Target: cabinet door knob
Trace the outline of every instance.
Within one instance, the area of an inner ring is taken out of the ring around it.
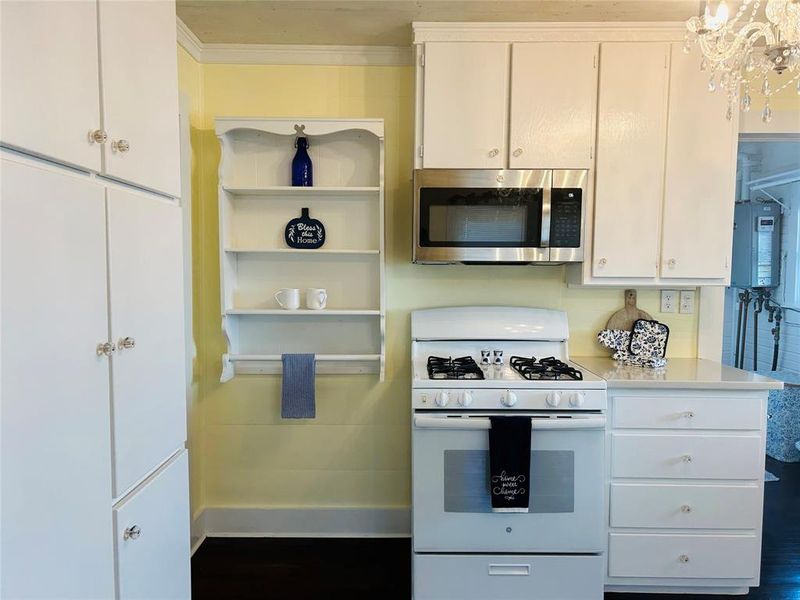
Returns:
[[[690,455],[687,454],[682,456],[682,459],[684,463],[691,463],[693,459],[691,455]]]
[[[691,411],[686,411],[683,416],[688,419],[692,419],[694,417],[694,413]]]
[[[134,338],[130,337],[126,337],[119,340],[117,345],[119,349],[130,349],[134,348],[136,343]]]
[[[109,357],[117,350],[114,344],[110,342],[100,342],[96,348],[96,352],[97,356],[105,356]]]
[[[692,509],[690,505],[685,504],[681,506],[681,512],[685,513],[689,513],[693,510]]]
[[[104,144],[107,140],[107,134],[104,130],[100,129],[95,129],[90,131],[88,135],[90,143]]]
[[[499,153],[499,149],[497,148],[493,148],[488,152],[489,157],[494,157],[498,155]]]
[[[137,525],[133,525],[128,527],[124,530],[123,537],[124,540],[129,540],[127,539],[135,540],[139,538],[141,534],[141,528]]]
[[[598,262],[598,265],[602,267],[604,267],[607,263],[607,259],[605,258],[600,258]]]
[[[667,262],[668,267],[671,269],[675,268],[677,262],[676,259],[672,258],[670,258]]]
[[[123,139],[113,140],[111,144],[112,150],[120,153],[124,153],[130,151],[130,144],[127,140]]]
[[[687,563],[689,562],[689,558],[688,555],[683,554],[679,556],[679,561],[682,563]]]
[[[523,154],[523,150],[522,148],[518,148],[514,150],[512,154],[515,157],[521,156]]]

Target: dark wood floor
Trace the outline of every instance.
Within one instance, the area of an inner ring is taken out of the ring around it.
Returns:
[[[410,539],[330,539],[216,538],[206,540],[192,559],[193,600],[303,600],[310,599],[385,600],[410,598]],[[778,482],[766,484],[761,586],[742,598],[765,600],[800,600],[800,463],[788,464],[768,459],[767,468],[782,479]],[[634,600],[647,598],[657,600],[720,600],[721,596],[606,594],[606,600]]]

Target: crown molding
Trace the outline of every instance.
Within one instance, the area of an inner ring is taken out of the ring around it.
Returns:
[[[202,62],[202,56],[203,44],[199,39],[180,18],[176,18],[177,24],[177,41],[197,62]]]
[[[412,22],[412,36],[414,44],[429,42],[456,41],[471,42],[475,41],[514,42],[538,41],[559,42],[582,41],[604,42],[625,41],[678,41],[683,39],[686,31],[684,22],[519,22],[479,23],[475,22],[461,23],[427,22]]]
[[[270,65],[326,65],[349,66],[406,66],[411,64],[411,47],[379,46],[318,45],[250,44],[235,44],[203,43],[178,17],[177,22],[177,41],[197,62],[205,64],[247,64]]]

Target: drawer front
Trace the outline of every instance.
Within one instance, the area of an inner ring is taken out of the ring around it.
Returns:
[[[756,485],[692,485],[617,483],[611,485],[610,514],[610,526],[615,527],[702,529],[757,529],[761,520],[760,490]]]
[[[749,579],[758,574],[759,546],[756,535],[721,536],[625,534],[611,533],[609,544],[609,577],[704,578]]]
[[[619,478],[668,478],[691,479],[736,479],[755,480],[763,476],[764,457],[761,451],[761,440],[758,435],[718,436],[639,434],[614,433],[612,437],[612,476]]]
[[[603,556],[493,555],[414,555],[414,600],[542,600],[601,600],[603,596]],[[581,577],[575,577],[575,573],[580,573]]]
[[[758,397],[707,397],[688,396],[684,397],[613,397],[613,424],[615,428],[696,429],[760,430],[762,423],[762,403]]]
[[[118,568],[119,600],[146,599],[157,598],[161,600],[190,600],[190,546],[188,480],[188,453],[184,450],[176,459],[131,497],[125,500],[114,510]],[[126,535],[134,526],[139,535]]]

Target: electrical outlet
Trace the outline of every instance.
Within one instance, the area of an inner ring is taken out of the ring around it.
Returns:
[[[677,299],[678,294],[676,290],[661,290],[661,301],[660,312],[665,313],[675,313],[677,310]]]
[[[680,293],[680,297],[679,312],[683,314],[691,314],[694,312],[695,296],[695,290],[681,290]]]

